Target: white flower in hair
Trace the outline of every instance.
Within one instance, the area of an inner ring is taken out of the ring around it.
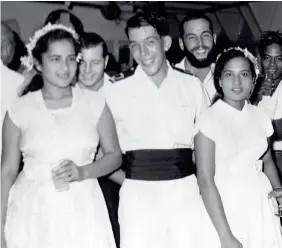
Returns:
[[[45,35],[51,31],[59,29],[59,30],[63,30],[71,34],[73,38],[77,41],[79,41],[79,37],[75,30],[69,27],[67,27],[61,24],[53,24],[49,23],[42,28],[38,30],[34,33],[34,36],[29,38],[30,43],[26,44],[27,52],[28,52],[28,56],[24,56],[20,58],[21,62],[29,71],[32,70],[32,69],[34,65],[34,59],[32,53],[32,51],[35,47],[38,41],[41,37]],[[77,59],[75,60],[79,61],[81,58],[81,54],[78,54]]]
[[[249,59],[253,64],[255,69],[256,77],[257,78],[260,73],[259,65],[258,62],[257,58],[252,55],[253,54],[249,52],[247,48],[243,49],[239,47],[231,47],[227,49],[223,49],[225,50],[220,54],[217,56],[216,61],[217,62],[221,55],[226,52],[231,50],[235,50],[243,52],[245,57]]]
[[[76,58],[76,61],[79,62],[82,58],[82,54],[80,53],[79,52]]]

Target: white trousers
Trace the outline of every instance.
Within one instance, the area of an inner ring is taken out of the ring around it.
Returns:
[[[126,179],[125,180],[120,191],[119,216],[121,243],[120,248],[197,248],[199,240],[204,207],[199,194],[199,190],[196,177],[193,175],[181,179],[162,181],[146,181]]]

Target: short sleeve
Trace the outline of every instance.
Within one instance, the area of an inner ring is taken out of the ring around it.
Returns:
[[[269,137],[271,137],[273,135],[274,131],[272,122],[270,118],[266,115],[264,115],[265,122],[264,120],[265,126],[266,136]]]
[[[90,116],[94,116],[94,119],[98,122],[103,111],[106,103],[105,96],[100,92],[91,92],[89,91],[87,95],[90,103],[90,109],[92,113],[90,113]]]
[[[212,117],[212,110],[211,112],[210,109],[200,116],[196,122],[195,129],[195,135],[200,132],[207,137],[212,140],[215,141],[216,135],[215,135],[214,120]]]
[[[21,98],[16,98],[12,103],[10,107],[8,108],[7,113],[8,113],[10,118],[12,121],[17,127],[22,129],[23,128],[23,124],[24,122],[23,117],[24,107],[23,102]]]

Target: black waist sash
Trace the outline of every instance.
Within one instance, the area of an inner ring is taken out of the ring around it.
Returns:
[[[123,156],[123,164],[122,168],[125,170],[126,178],[140,180],[156,181],[165,180],[170,180],[182,178],[194,174],[196,169],[194,164],[192,160],[192,150],[187,148],[183,148],[179,149],[173,149],[169,150],[157,149],[135,150],[126,152]]]

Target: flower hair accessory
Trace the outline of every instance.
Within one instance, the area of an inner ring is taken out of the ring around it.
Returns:
[[[257,58],[256,58],[249,52],[247,48],[243,49],[239,47],[230,47],[232,48],[225,49],[222,53],[217,56],[216,61],[217,62],[219,58],[220,58],[222,54],[228,51],[233,50],[241,51],[247,59],[248,58],[253,64],[255,69],[256,79],[260,73],[259,65],[258,62]]]
[[[67,27],[61,24],[53,24],[49,23],[42,28],[36,31],[33,37],[31,38],[29,38],[30,43],[26,44],[28,55],[20,58],[21,63],[26,67],[28,71],[31,71],[34,65],[34,58],[32,54],[32,52],[36,45],[38,41],[41,37],[45,35],[51,31],[59,29],[62,30],[66,31],[71,34],[74,39],[79,42],[79,37],[75,30],[69,27]],[[81,54],[79,52],[76,59],[78,63],[81,58]]]

